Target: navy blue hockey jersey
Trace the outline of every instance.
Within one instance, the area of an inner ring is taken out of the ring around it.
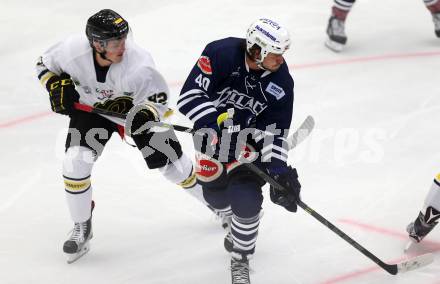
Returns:
[[[267,130],[269,125],[273,128],[279,129],[271,139],[271,143],[264,143],[264,135],[255,137],[256,147],[260,153],[262,162],[270,162],[271,166],[286,165],[288,153],[287,146],[285,142],[291,122],[293,103],[293,91],[294,83],[285,61],[276,72],[260,70],[251,70],[245,62],[245,39],[237,38],[225,38],[208,44],[189,75],[181,91],[178,103],[179,111],[193,121],[195,130],[216,123],[218,115],[225,112],[230,108],[234,108],[236,113],[241,113],[240,117],[256,116],[256,128],[263,131]]]

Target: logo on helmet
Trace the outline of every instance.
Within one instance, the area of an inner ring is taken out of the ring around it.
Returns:
[[[122,18],[117,18],[114,22],[114,24],[118,24],[124,21],[123,20]]]
[[[274,28],[278,30],[281,28],[278,23],[275,22],[269,19],[265,18],[264,19],[260,19],[264,22],[270,25]]]
[[[197,65],[203,73],[208,74],[206,75],[210,75],[212,74],[212,70],[210,61],[209,57],[205,56],[201,56],[198,60]]]
[[[262,28],[258,25],[254,28],[256,28],[258,30],[263,34],[269,38],[274,41],[277,41],[276,37],[271,34],[267,31]]]

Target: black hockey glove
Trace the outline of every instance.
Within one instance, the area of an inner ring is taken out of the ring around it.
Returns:
[[[155,114],[156,110],[152,109],[152,107],[150,106],[144,106],[144,108],[136,112],[136,113],[132,122],[131,131],[132,133],[139,132],[133,135],[138,135],[140,134],[149,132],[150,128],[151,127],[145,127],[148,122],[157,121],[159,121],[158,117]]]
[[[289,167],[281,169],[281,173],[279,170],[269,170],[269,174],[281,185],[285,188],[286,191],[270,186],[270,195],[271,201],[278,205],[282,206],[287,210],[293,212],[297,212],[297,201],[300,200],[300,192],[301,186],[298,180],[298,175],[296,169]]]
[[[80,96],[78,92],[75,90],[75,86],[73,82],[70,78],[70,75],[66,73],[63,73],[59,76],[53,76],[46,82],[46,87],[49,92],[49,97],[52,111],[62,114],[66,115],[70,115],[74,110],[74,102],[78,102]]]

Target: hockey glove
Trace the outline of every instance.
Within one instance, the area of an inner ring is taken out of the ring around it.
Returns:
[[[285,191],[274,187],[270,185],[270,197],[271,201],[278,205],[282,206],[287,210],[293,212],[297,212],[297,201],[300,200],[300,192],[301,186],[298,180],[298,175],[296,169],[289,167],[273,169],[269,169],[269,173],[278,183],[284,187]]]
[[[131,129],[131,133],[133,133],[133,135],[138,135],[144,133],[148,133],[150,129],[150,127],[146,127],[148,122],[157,121],[159,121],[158,115],[156,109],[151,106],[143,106],[142,110],[137,111],[132,122]]]
[[[46,87],[49,92],[49,97],[52,111],[65,115],[69,115],[73,112],[74,108],[74,102],[78,102],[80,96],[78,92],[75,90],[75,86],[73,82],[70,78],[70,75],[66,73],[63,73],[59,76],[55,75],[50,78],[47,82]]]

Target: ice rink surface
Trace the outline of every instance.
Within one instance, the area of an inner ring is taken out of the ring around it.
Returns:
[[[94,198],[97,203],[93,218],[94,232],[90,253],[74,264],[68,265],[62,252],[62,245],[72,227],[65,201],[61,169],[67,117],[51,113],[47,96],[36,78],[34,67],[37,57],[51,45],[73,33],[83,33],[88,16],[104,8],[112,8],[126,18],[132,27],[134,39],[152,53],[158,68],[169,82],[172,93],[171,106],[175,104],[181,85],[205,45],[213,40],[229,36],[244,37],[248,24],[260,17],[274,18],[290,29],[293,45],[285,57],[295,81],[294,129],[309,113],[316,119],[316,129],[310,138],[291,153],[289,160],[299,171],[303,200],[387,263],[402,260],[407,239],[405,226],[417,216],[434,176],[440,171],[439,131],[440,111],[440,39],[435,37],[431,17],[421,0],[366,0],[357,2],[347,20],[348,45],[343,53],[335,54],[324,47],[325,33],[332,0],[298,1],[235,1],[165,1],[41,1],[2,1],[2,41],[0,48],[0,94],[2,101],[0,108],[0,284],[152,283],[156,284],[197,283],[221,284],[230,282],[229,259],[222,246],[224,233],[209,211],[176,186],[167,182],[155,171],[147,171],[140,153],[114,136],[93,170]],[[261,224],[255,257],[251,262],[253,284],[334,283],[359,283],[440,284],[440,228],[436,228],[426,239],[421,250],[435,253],[436,260],[428,267],[392,277],[303,211],[293,215],[271,203],[265,187],[264,215]],[[190,156],[192,148],[190,137],[178,134]],[[177,113],[172,122],[190,126],[190,122]]]

